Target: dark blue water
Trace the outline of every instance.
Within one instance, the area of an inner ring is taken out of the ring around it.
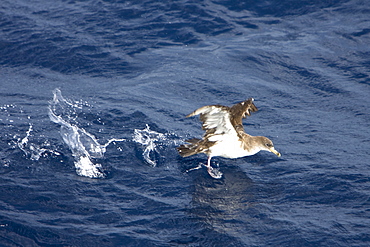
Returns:
[[[2,0],[0,9],[0,246],[349,246],[370,246],[370,140],[370,5],[365,1],[357,0],[327,1],[217,1],[138,1],[88,0],[82,1]],[[253,96],[259,110],[244,122],[247,133],[270,137],[282,157],[265,152],[239,159],[213,158],[213,162],[224,174],[221,180],[212,179],[204,168],[185,172],[207,161],[204,155],[181,158],[174,149],[187,138],[202,136],[201,124],[197,118],[187,119],[183,117],[201,106],[211,104],[231,105]]]

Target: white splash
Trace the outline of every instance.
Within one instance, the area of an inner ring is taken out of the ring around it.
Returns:
[[[45,156],[48,154],[60,155],[60,153],[56,151],[52,150],[30,142],[29,140],[31,135],[32,130],[33,132],[33,128],[32,124],[29,124],[29,128],[26,132],[26,136],[25,137],[21,139],[19,138],[17,142],[17,146],[32,160],[36,161],[40,159],[40,157]],[[48,142],[44,142],[43,144],[44,146],[48,146]]]
[[[166,140],[167,139],[165,134],[150,130],[150,129],[149,125],[146,125],[146,128],[142,130],[135,129],[134,132],[133,141],[134,141],[144,146],[143,156],[144,160],[154,167],[157,165],[157,161],[155,159],[156,154],[159,155],[159,152],[157,148],[158,145],[162,145],[162,142]]]
[[[29,128],[26,133],[26,135],[22,140],[18,142],[18,147],[23,151],[26,153],[27,153],[25,149],[25,148],[27,145],[29,140],[30,134],[33,129],[31,128],[33,128],[31,124],[30,123]]]
[[[62,125],[60,132],[64,142],[68,145],[75,159],[75,164],[77,175],[93,178],[101,178],[106,175],[102,172],[102,164],[94,163],[92,159],[95,158],[103,158],[106,148],[112,141],[125,141],[125,139],[111,139],[105,145],[100,145],[94,135],[90,134],[85,130],[74,125],[63,119],[62,113],[68,108],[73,114],[73,108],[77,108],[76,104],[71,103],[63,97],[59,89],[55,89],[53,92],[54,96],[52,101],[49,106],[49,117],[52,122]],[[70,120],[70,112],[65,117]],[[76,122],[76,116],[72,119]]]

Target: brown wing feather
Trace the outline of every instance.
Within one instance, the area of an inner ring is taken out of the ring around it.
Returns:
[[[236,104],[230,108],[230,121],[231,123],[234,127],[237,132],[243,131],[244,132],[243,124],[242,123],[242,119],[247,117],[246,116],[251,116],[251,112],[255,112],[259,110],[258,109],[253,103],[254,99],[250,98],[247,100]]]

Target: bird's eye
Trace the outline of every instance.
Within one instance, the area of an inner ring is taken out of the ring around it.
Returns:
[[[270,143],[266,143],[265,145],[269,148],[273,147],[274,146]]]

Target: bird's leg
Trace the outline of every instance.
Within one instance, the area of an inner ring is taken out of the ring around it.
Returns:
[[[213,157],[209,156],[207,162],[207,170],[210,176],[216,179],[220,179],[222,177],[222,173],[217,169],[213,168],[211,165],[211,158]]]
[[[213,157],[209,156],[207,161],[207,165],[208,171],[212,169],[211,164],[211,158]]]

